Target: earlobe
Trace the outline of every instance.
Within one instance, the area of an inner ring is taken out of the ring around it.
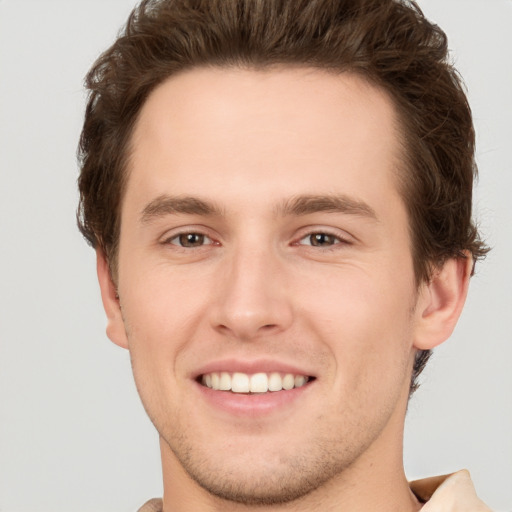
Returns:
[[[107,318],[107,326],[106,331],[107,335],[112,342],[124,348],[128,348],[128,343],[123,321],[119,299],[116,287],[112,279],[108,263],[103,251],[96,249],[97,265],[97,272],[103,305]]]
[[[414,347],[419,350],[429,350],[445,341],[452,333],[461,313],[466,299],[473,263],[471,256],[466,257],[450,258],[438,269],[434,273],[430,281],[421,286],[416,310],[417,320],[414,343]]]

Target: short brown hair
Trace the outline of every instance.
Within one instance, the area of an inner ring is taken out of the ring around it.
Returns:
[[[93,247],[99,247],[106,255],[115,279],[121,203],[126,180],[127,150],[134,124],[147,97],[160,83],[177,72],[199,66],[262,68],[278,65],[301,65],[339,72],[356,73],[387,92],[393,100],[401,123],[404,159],[400,176],[400,190],[408,210],[415,275],[418,283],[429,279],[432,270],[448,258],[472,256],[475,261],[485,255],[486,249],[471,218],[473,178],[476,174],[474,155],[475,138],[471,113],[459,75],[450,62],[445,33],[425,18],[416,3],[398,0],[143,0],[130,16],[124,29],[115,42],[96,62],[86,77],[89,96],[79,148],[80,165],[78,223],[83,234]],[[418,352],[412,378],[412,390],[430,352]]]

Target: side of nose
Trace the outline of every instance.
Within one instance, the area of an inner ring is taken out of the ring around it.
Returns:
[[[215,303],[211,308],[211,323],[213,328],[228,336],[245,341],[249,341],[262,336],[281,332],[289,328],[293,319],[292,298],[289,293],[286,281],[286,276],[279,255],[274,254],[269,250],[247,247],[228,258],[223,262],[221,271],[217,277],[218,291],[215,297]]]

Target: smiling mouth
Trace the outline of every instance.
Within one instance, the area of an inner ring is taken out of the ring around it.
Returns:
[[[284,374],[278,372],[249,374],[238,372],[214,372],[201,375],[198,379],[198,383],[215,391],[222,391],[242,394],[276,392],[289,390],[302,387],[315,378],[305,375],[288,373]]]

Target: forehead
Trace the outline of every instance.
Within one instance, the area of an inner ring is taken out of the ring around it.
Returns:
[[[198,68],[173,76],[154,90],[142,108],[132,138],[127,200],[145,193],[148,200],[164,193],[201,195],[224,197],[227,185],[233,188],[249,187],[255,198],[260,190],[270,202],[274,196],[302,194],[309,187],[308,193],[339,193],[358,194],[365,189],[380,194],[396,192],[394,175],[398,166],[400,149],[395,109],[386,93],[357,76],[345,73],[337,74],[310,68],[277,68],[265,70],[244,70],[236,68]]]

